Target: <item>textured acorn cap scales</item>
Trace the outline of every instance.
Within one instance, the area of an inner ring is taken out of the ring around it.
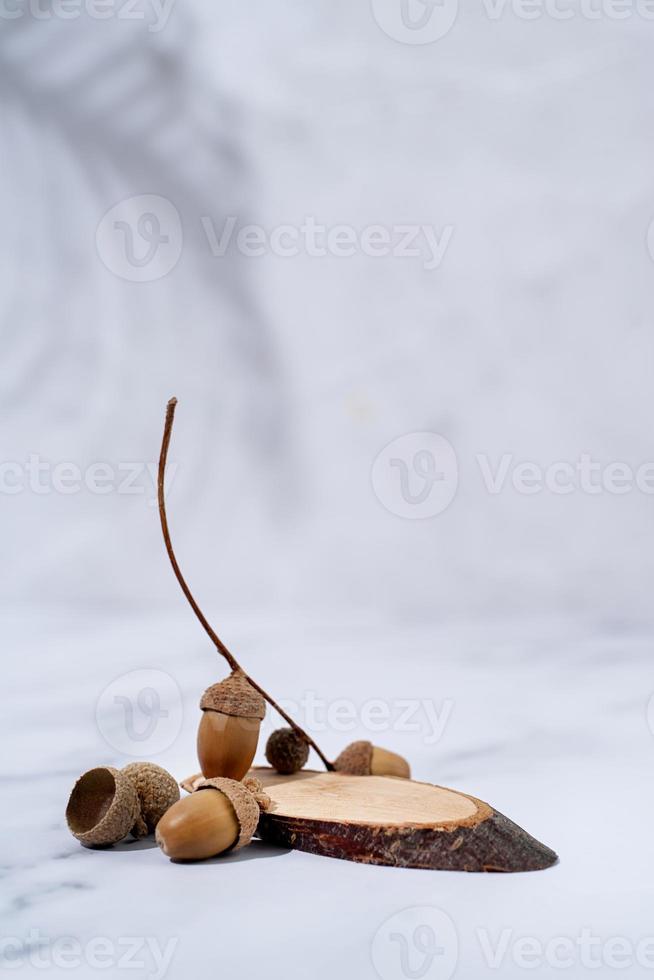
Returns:
[[[410,767],[408,763],[402,756],[363,740],[352,743],[343,750],[334,763],[334,767],[336,771],[352,775],[380,775],[393,776],[399,778],[410,778]]]
[[[180,797],[179,787],[175,779],[162,767],[150,762],[136,762],[128,765],[122,769],[122,773],[129,777],[136,789],[139,801],[140,809],[139,819],[131,830],[132,835],[137,839],[145,836],[153,832],[162,816]]]
[[[236,850],[248,844],[255,832],[259,821],[260,809],[266,809],[269,804],[269,798],[261,792],[261,787],[256,779],[248,779],[248,785],[222,776],[210,779],[205,779],[194,792],[201,792],[212,789],[223,793],[229,800],[234,810],[239,826],[239,835],[231,850]]]
[[[113,767],[98,767],[83,774],[77,781],[71,793],[66,812],[66,819],[71,832],[85,847],[103,847],[116,843],[128,835],[140,817],[140,806],[136,788],[130,777]]]
[[[265,715],[265,700],[240,671],[234,671],[224,680],[211,686],[204,692],[200,701],[200,707],[204,710],[213,710],[232,716],[263,719]]]
[[[362,740],[353,742],[342,751],[334,762],[334,767],[336,771],[342,772],[353,775],[369,775],[371,771],[371,766],[373,747],[372,743],[368,741]]]
[[[70,831],[84,846],[95,847],[108,846],[118,842],[130,834],[138,839],[152,832],[162,815],[179,797],[179,789],[175,780],[166,770],[154,763],[131,763],[121,770],[110,767],[98,767],[82,775],[75,784],[66,811],[66,817]]]
[[[309,753],[309,747],[306,741],[302,738],[291,728],[282,728],[273,732],[268,739],[265,751],[266,759],[275,770],[281,774],[289,775],[301,770],[307,761]]]

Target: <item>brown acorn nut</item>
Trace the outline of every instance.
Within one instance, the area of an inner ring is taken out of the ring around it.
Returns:
[[[410,767],[408,763],[402,756],[374,745],[368,741],[363,740],[351,743],[340,754],[335,761],[334,766],[336,771],[353,775],[380,775],[410,778]]]
[[[66,817],[70,831],[85,847],[105,847],[117,843],[131,833],[137,839],[151,833],[162,815],[179,797],[179,789],[175,780],[165,769],[152,763],[133,763],[121,770],[110,767],[97,767],[82,775],[75,784],[67,806]]]
[[[307,761],[309,753],[309,747],[306,741],[302,738],[291,728],[282,728],[273,732],[268,739],[265,751],[266,759],[275,770],[281,774],[289,775],[301,770]]]
[[[205,778],[224,777],[238,781],[242,779],[250,768],[256,752],[261,721],[265,715],[265,700],[249,682],[242,671],[235,670],[225,680],[208,688],[202,696],[200,703],[203,712],[197,736],[197,752],[201,769]]]
[[[260,809],[265,808],[269,801],[261,791],[256,780],[248,780],[247,784],[224,778],[216,778],[203,781],[191,795],[175,803],[160,820],[156,830],[156,841],[165,855],[175,861],[201,860],[241,848],[249,843],[259,821]]]

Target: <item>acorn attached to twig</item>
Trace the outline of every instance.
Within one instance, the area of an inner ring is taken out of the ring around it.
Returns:
[[[353,775],[377,775],[410,778],[410,765],[402,756],[379,747],[375,746],[369,741],[362,740],[353,742],[344,749],[334,762],[334,767],[337,772]]]
[[[246,772],[254,756],[260,721],[264,716],[261,705],[267,701],[309,746],[314,749],[328,771],[334,767],[315,742],[254,679],[245,673],[236,659],[211,626],[196,601],[182,573],[176,558],[169,531],[165,499],[165,472],[177,400],[171,397],[167,405],[164,429],[159,459],[157,488],[159,514],[164,543],[173,571],[182,590],[200,623],[232,671],[232,676],[220,684],[208,689],[202,699],[204,712],[198,737],[198,750],[201,766],[205,775],[239,778]],[[232,691],[245,695],[252,704],[226,710],[224,704],[233,704]],[[252,727],[246,738],[242,730],[235,732],[236,724],[234,720],[228,723],[221,715],[244,721],[246,728]],[[243,760],[249,756],[248,764],[243,770]],[[254,695],[260,695],[261,702],[254,700]],[[227,691],[228,684],[233,684],[233,690]]]
[[[216,778],[202,781],[192,794],[173,805],[160,821],[156,831],[156,840],[163,853],[174,861],[200,860],[220,855],[247,845],[256,831],[261,810],[269,807],[270,801],[257,779],[249,779],[241,783],[227,778]]]
[[[291,728],[282,728],[273,732],[268,739],[265,751],[266,759],[279,774],[289,775],[301,770],[307,761],[309,753],[309,747],[306,741]]]
[[[70,831],[85,847],[106,847],[119,842],[130,834],[137,839],[151,833],[166,810],[179,799],[179,788],[175,780],[166,770],[152,763],[134,763],[121,770],[111,767],[97,767],[83,774],[77,781],[71,793],[66,811],[66,818]]]
[[[208,688],[201,697],[200,706],[203,712],[197,736],[197,751],[201,769],[206,778],[220,777],[241,780],[249,770],[256,752],[261,722],[265,715],[265,701],[240,670],[234,670],[226,679]]]

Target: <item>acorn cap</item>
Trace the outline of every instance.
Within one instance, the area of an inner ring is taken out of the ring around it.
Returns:
[[[265,715],[265,701],[259,692],[251,685],[242,672],[234,671],[224,680],[211,686],[204,692],[200,701],[200,707],[204,710],[214,710],[227,715],[263,719]]]
[[[173,776],[163,768],[151,762],[136,762],[128,765],[120,771],[133,782],[136,789],[139,801],[140,811],[139,817],[131,831],[132,835],[137,839],[146,836],[154,831],[158,822],[168,808],[180,798],[179,787]]]
[[[258,800],[252,791],[253,787],[225,777],[217,777],[206,779],[197,787],[196,792],[212,789],[222,792],[229,800],[234,810],[239,826],[240,831],[238,839],[230,850],[236,850],[248,844],[255,832],[259,821],[260,809],[266,809],[270,799],[261,794]],[[259,781],[249,779],[250,784]]]
[[[281,774],[292,774],[299,771],[306,764],[309,753],[308,743],[291,728],[282,728],[273,732],[268,739],[265,751],[266,759],[275,770]]]
[[[129,777],[113,767],[98,767],[83,774],[77,781],[70,796],[66,811],[66,818],[70,831],[84,846],[91,847],[107,846],[118,842],[128,835],[140,816],[139,798],[134,784]]]
[[[371,769],[373,747],[372,743],[368,741],[363,740],[353,742],[344,749],[337,758],[334,763],[334,767],[336,771],[353,775],[370,775]]]

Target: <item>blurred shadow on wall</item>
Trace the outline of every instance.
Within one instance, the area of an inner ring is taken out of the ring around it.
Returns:
[[[270,331],[248,284],[243,261],[229,253],[217,260],[211,251],[203,221],[209,215],[220,221],[232,213],[242,219],[253,193],[247,163],[239,147],[240,108],[221,97],[194,55],[194,38],[200,27],[187,11],[143,3],[136,7],[118,1],[100,19],[91,3],[67,6],[16,0],[15,8],[5,3],[0,21],[0,82],[3,93],[3,159],[0,165],[5,198],[2,256],[3,403],[14,407],[31,400],[39,389],[52,386],[54,419],[79,411],[96,424],[94,405],[106,414],[112,406],[106,389],[118,385],[129,398],[140,401],[146,355],[149,371],[170,374],[170,353],[182,355],[173,363],[178,375],[192,374],[195,391],[215,407],[217,378],[227,391],[242,441],[256,444],[257,457],[276,457],[284,444],[281,372]],[[99,220],[117,201],[140,194],[156,194],[173,203],[183,226],[183,253],[174,272],[146,285],[111,276],[98,260],[94,240]],[[85,358],[86,387],[79,398],[81,357]],[[215,433],[212,410],[202,420]],[[132,376],[125,354],[137,362]],[[66,380],[75,381],[76,398]]]

